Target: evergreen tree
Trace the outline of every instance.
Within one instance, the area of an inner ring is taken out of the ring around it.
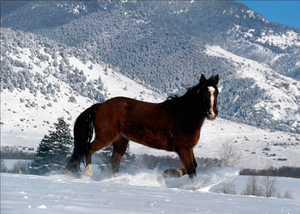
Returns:
[[[33,174],[39,174],[37,175],[45,174],[53,170],[61,170],[64,166],[66,161],[70,156],[72,151],[71,148],[73,138],[71,135],[71,131],[68,124],[67,124],[62,117],[58,118],[58,123],[54,123],[55,131],[49,131],[49,135],[45,135],[40,144],[37,150],[37,154],[36,154],[32,164],[30,172]]]

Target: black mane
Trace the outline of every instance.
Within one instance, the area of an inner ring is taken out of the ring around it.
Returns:
[[[175,100],[186,97],[189,97],[191,95],[195,95],[201,88],[201,86],[200,81],[197,85],[187,88],[186,89],[186,93],[184,95],[180,96],[177,94],[171,94],[171,95],[167,97],[166,101],[170,101]],[[204,85],[205,86],[214,86],[214,85],[213,81],[216,76],[217,75],[213,75],[208,79],[207,79]]]

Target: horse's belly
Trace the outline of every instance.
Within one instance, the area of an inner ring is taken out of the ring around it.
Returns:
[[[168,146],[167,143],[166,143],[162,141],[161,142],[149,140],[145,141],[137,139],[135,141],[133,138],[132,142],[133,141],[142,145],[156,149],[170,151],[174,151],[173,146]]]
[[[173,146],[171,138],[165,130],[155,130],[151,128],[143,126],[139,126],[135,125],[133,126],[132,126],[128,129],[122,130],[122,134],[128,139],[135,142],[152,148],[170,151],[173,151]]]

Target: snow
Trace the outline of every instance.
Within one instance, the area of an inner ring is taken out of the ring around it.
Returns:
[[[68,175],[56,175],[44,176],[24,175],[1,173],[1,213],[39,213],[62,213],[66,214],[71,213],[108,213],[112,214],[131,213],[170,213],[174,214],[189,213],[241,213],[245,214],[260,213],[270,213],[274,214],[279,213],[299,213],[300,209],[300,179],[285,178],[281,178],[277,180],[278,187],[284,187],[291,191],[293,199],[257,197],[240,195],[239,192],[246,187],[247,176],[238,176],[234,169],[221,168],[204,171],[192,182],[187,176],[177,179],[172,179],[164,181],[159,179],[160,175],[158,171],[140,171],[133,175],[125,173],[116,178],[105,178],[101,180],[84,180],[76,179]],[[225,182],[234,182],[239,189],[237,195],[227,195],[213,192],[211,188]]]
[[[39,92],[35,95],[26,88],[25,90],[16,89],[12,92],[6,89],[1,91],[1,146],[17,146],[21,145],[23,146],[36,148],[45,134],[50,130],[53,123],[56,122],[58,117],[63,117],[72,127],[77,116],[85,109],[92,105],[95,101],[80,95],[72,89],[69,85],[50,74],[47,78],[47,82],[53,85],[60,84],[60,90],[56,90],[56,95],[44,95]],[[109,68],[105,69],[105,65],[101,64],[94,64],[90,62],[83,64],[78,58],[73,57],[69,59],[71,65],[83,71],[89,81],[96,81],[100,76],[106,90],[100,91],[109,98],[117,96],[124,96],[146,101],[159,102],[165,98],[160,93],[156,92],[141,84],[140,84]],[[32,59],[30,59],[30,52],[28,48],[23,49],[19,48],[17,57],[11,53],[11,57],[32,65],[32,74],[39,73],[45,75],[42,71],[50,64],[47,62],[32,63]],[[69,96],[75,96],[76,103],[69,102]],[[26,108],[26,104],[30,103],[35,102],[35,107],[30,106]],[[40,52],[47,55],[41,47]],[[49,54],[49,62],[53,61]],[[13,70],[17,72],[19,68]],[[92,65],[93,69],[88,68]],[[61,60],[60,56],[57,60]],[[24,102],[20,102],[21,98]]]
[[[235,65],[238,75],[242,78],[251,78],[255,81],[257,86],[266,91],[266,95],[269,96],[271,100],[262,100],[255,106],[258,110],[261,109],[265,109],[272,115],[274,120],[295,121],[300,121],[300,115],[297,113],[299,109],[299,102],[298,98],[296,98],[300,96],[300,82],[291,78],[281,75],[277,73],[268,66],[249,59],[244,58],[231,53],[223,49],[218,46],[207,46],[206,53],[209,55],[221,57],[229,60]]]
[[[164,97],[160,94],[154,92],[151,86],[147,87],[129,78],[114,70],[109,68],[105,68],[105,66],[100,64],[95,64],[88,61],[85,65],[81,61],[74,57],[69,58],[70,65],[76,66],[79,70],[83,70],[88,80],[94,80],[100,77],[102,82],[105,86],[108,93],[108,98],[119,96],[125,96],[141,100],[144,100],[152,102],[160,102],[164,100]],[[89,69],[90,66],[93,69]]]
[[[257,42],[264,43],[272,44],[284,50],[293,45],[300,47],[300,35],[294,31],[293,30],[289,30],[291,31],[288,31],[284,34],[275,34],[265,35],[265,33],[262,34],[262,36],[256,39]]]

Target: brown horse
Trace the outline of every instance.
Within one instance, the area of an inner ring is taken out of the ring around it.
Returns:
[[[80,114],[75,123],[74,130],[74,150],[72,155],[66,166],[66,170],[75,171],[80,171],[80,165],[85,159],[86,167],[85,171],[81,175],[82,178],[91,177],[92,173],[91,157],[93,153],[111,144],[113,145],[113,154],[111,158],[111,166],[114,174],[118,174],[120,162],[125,152],[129,140],[136,142],[149,147],[175,152],[179,155],[183,168],[179,174],[181,176],[187,173],[190,178],[196,176],[196,170],[197,164],[194,157],[193,148],[197,143],[200,137],[200,130],[205,118],[214,120],[218,114],[217,107],[217,97],[218,93],[217,84],[219,80],[218,74],[207,79],[202,74],[199,83],[193,87],[189,88],[183,96],[172,96],[162,103],[149,103],[123,97],[118,97],[110,99],[100,104],[95,104]],[[95,140],[91,143],[93,134],[95,130]],[[163,174],[167,177],[168,170]]]

